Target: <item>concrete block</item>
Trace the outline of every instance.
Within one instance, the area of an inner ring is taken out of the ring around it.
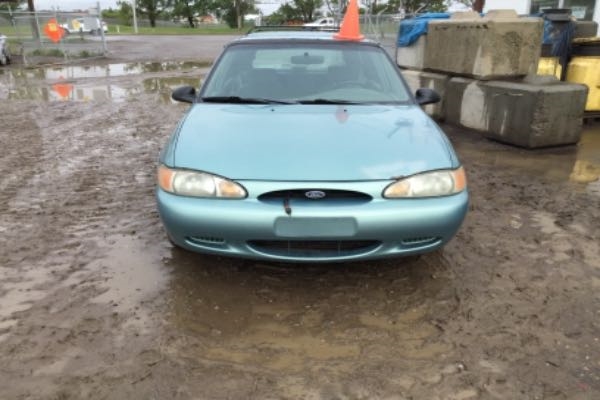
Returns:
[[[475,20],[481,19],[481,15],[478,13],[474,11],[464,11],[462,12],[457,12],[453,13],[450,17],[450,19],[455,20],[470,20],[477,19]]]
[[[528,148],[544,147],[577,143],[581,135],[583,114],[587,95],[587,86],[560,82],[553,77],[534,77],[520,81],[480,81],[464,78],[452,78],[447,86],[445,103],[446,121],[482,132],[488,137],[507,143]]]
[[[416,42],[410,46],[406,47],[396,47],[396,61],[399,66],[403,68],[409,68],[419,70],[423,69],[424,66],[425,54],[427,47],[427,35],[422,35]]]
[[[543,23],[541,18],[507,18],[501,17],[502,13],[498,13],[498,18],[482,18],[478,20],[437,20],[429,22],[427,39],[424,45],[422,65],[424,69],[487,80],[499,78],[512,78],[521,77],[536,71],[539,59],[543,33]]]
[[[598,23],[595,21],[581,21],[576,21],[575,29],[574,38],[583,38],[596,37],[598,30]]]
[[[403,70],[402,73],[413,95],[418,88],[429,88],[434,90],[439,94],[442,99],[439,103],[424,106],[424,110],[432,117],[439,120],[443,119],[445,115],[444,106],[447,85],[450,79],[448,75],[419,71],[407,70]]]
[[[514,19],[518,18],[518,15],[515,9],[495,9],[491,10],[486,13],[485,17],[491,19]]]

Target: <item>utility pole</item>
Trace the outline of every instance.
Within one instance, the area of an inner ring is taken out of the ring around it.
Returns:
[[[134,33],[137,34],[138,34],[138,29],[136,13],[136,0],[131,0],[132,2],[133,13],[133,17]]]
[[[37,19],[37,15],[35,12],[34,0],[27,0],[28,7],[28,11],[30,12],[32,35],[34,39],[40,39],[40,35],[39,24]]]

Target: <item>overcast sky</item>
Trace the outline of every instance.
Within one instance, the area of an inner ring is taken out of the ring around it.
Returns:
[[[99,2],[102,9],[106,9],[111,7],[116,8],[116,0],[34,0],[35,8],[38,10],[47,10],[59,8],[61,10],[67,11],[77,9],[86,10],[91,7],[95,7],[98,2]]]

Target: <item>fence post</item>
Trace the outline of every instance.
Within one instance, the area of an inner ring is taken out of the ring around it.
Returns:
[[[37,39],[38,39],[40,46],[40,47],[44,47],[42,41],[42,37],[39,26],[39,22],[37,10],[33,12],[34,16],[35,26],[35,30],[36,31],[32,32]]]
[[[97,2],[98,15],[98,19],[100,23],[100,31],[102,43],[103,53],[104,56],[106,56],[107,50],[106,39],[104,31],[104,28],[102,16],[102,11],[100,7],[100,2]]]
[[[63,36],[58,43],[58,47],[61,52],[63,53],[63,57],[66,63],[67,61],[68,63],[68,57],[67,52],[64,47],[63,42],[64,36]],[[55,9],[54,16],[54,17],[58,25],[60,26],[59,21],[58,13]]]

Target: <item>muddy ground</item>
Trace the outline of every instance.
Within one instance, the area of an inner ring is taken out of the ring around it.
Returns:
[[[162,229],[153,198],[154,174],[158,152],[186,107],[169,101],[170,87],[200,80],[214,49],[193,55],[169,46],[169,62],[147,63],[153,55],[136,55],[139,44],[120,39],[107,62],[98,66],[49,68],[25,71],[15,68],[0,70],[0,355],[0,399],[424,399],[428,400],[503,399],[593,400],[600,397],[600,125],[587,125],[580,145],[529,152],[483,139],[476,133],[445,127],[468,172],[472,204],[461,231],[443,250],[418,258],[352,264],[298,265],[264,263],[191,254],[172,247]]]

